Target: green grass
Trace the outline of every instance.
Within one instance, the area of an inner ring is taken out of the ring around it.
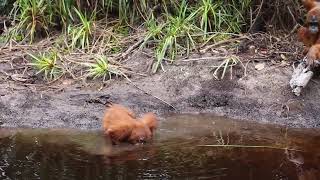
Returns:
[[[233,37],[229,35],[223,35],[220,33],[239,33],[245,24],[245,20],[244,16],[251,4],[251,0],[238,1],[234,0],[202,0],[198,1],[176,0],[172,1],[162,0],[143,0],[139,1],[129,0],[98,0],[80,1],[80,4],[73,0],[17,0],[11,14],[12,19],[16,19],[16,24],[11,30],[8,37],[17,41],[23,39],[31,43],[36,39],[40,39],[51,34],[60,33],[60,44],[56,47],[60,53],[68,54],[69,53],[78,52],[102,54],[105,56],[117,56],[127,49],[131,43],[129,39],[134,34],[138,32],[145,38],[139,49],[147,47],[153,49],[154,55],[154,63],[152,67],[152,72],[155,73],[161,68],[165,60],[172,62],[179,56],[183,56],[188,55],[201,44],[220,41]],[[96,63],[90,64],[90,69],[89,74],[94,77],[103,77],[104,80],[112,74],[121,74],[116,67],[110,64],[106,57],[96,59]],[[50,79],[51,74],[55,74],[51,67],[53,63],[51,55],[40,53],[39,57],[31,57],[37,60],[35,66]],[[103,31],[103,29],[112,29],[111,32]],[[105,22],[102,27],[101,22]]]
[[[178,16],[174,16],[168,15],[167,17],[167,21],[166,25],[163,29],[163,40],[159,44],[156,50],[156,62],[153,67],[152,72],[155,73],[161,65],[163,59],[168,55],[173,62],[180,49],[185,50],[188,55],[190,50],[195,46],[195,43],[192,36],[191,36],[194,32],[198,32],[200,30],[194,24],[194,19],[195,13],[187,14],[187,8],[186,1],[183,1],[180,7]]]
[[[14,37],[20,35],[18,34],[23,34],[24,37],[30,39],[30,43],[32,43],[36,35],[36,34],[45,32],[47,36],[48,35],[51,23],[52,25],[53,23],[53,11],[52,7],[50,3],[52,1],[42,0],[17,0],[16,3],[16,9],[12,10],[16,12],[13,14],[17,14],[17,17],[14,17],[19,19],[19,23],[17,25],[13,30],[10,35]]]
[[[103,80],[104,81],[113,77],[111,76],[124,76],[126,77],[125,73],[122,71],[120,66],[113,65],[109,62],[107,57],[103,56],[100,56],[96,58],[95,63],[88,63],[85,65],[89,68],[88,71],[87,77],[91,77],[94,79],[98,78],[102,78]]]
[[[62,30],[66,31],[67,27],[72,24],[73,19],[74,21],[72,10],[74,4],[72,3],[75,1],[71,0],[57,0],[56,3],[57,3],[54,7],[56,15],[60,17],[61,18],[59,18],[62,24]]]
[[[37,74],[43,74],[45,79],[48,80],[52,80],[58,77],[62,72],[62,68],[59,66],[58,66],[57,62],[59,58],[57,53],[55,52],[52,52],[48,53],[41,53],[38,55],[29,54],[32,59],[32,61],[31,65],[37,70]]]
[[[238,32],[239,30],[237,24],[233,24],[233,21],[229,21],[232,19],[232,14],[230,14],[228,10],[226,5],[221,1],[219,1],[215,3],[211,0],[202,0],[195,12],[200,23],[200,27],[204,32],[204,38],[206,38],[207,37],[207,33],[213,31],[231,31]]]
[[[72,0],[16,0],[15,7],[12,12],[12,17],[18,20],[18,24],[15,29],[18,32],[23,34],[27,37],[29,36],[33,40],[36,33],[41,32],[49,33],[53,29],[57,28],[62,30],[66,30],[71,26],[77,26],[80,24],[85,27],[85,31],[83,28],[77,28],[73,31],[84,31],[87,33],[88,28],[87,24],[91,22],[97,14],[99,18],[117,18],[121,24],[141,24],[148,21],[151,15],[157,18],[165,18],[169,16],[181,16],[181,10],[185,10],[185,15],[196,14],[193,18],[198,22],[197,26],[206,32],[211,31],[223,31],[228,30],[238,32],[244,21],[242,15],[246,10],[250,4],[251,0],[247,0],[239,2],[235,1],[226,2],[221,0],[216,1],[208,0],[202,0],[197,3],[188,4],[185,0],[168,1],[162,0],[159,1],[153,0],[148,1],[144,0],[139,1],[127,0],[113,0],[81,1],[80,7]],[[160,11],[154,11],[158,4]],[[84,14],[92,14],[94,17],[89,17]],[[87,1],[90,5],[90,9],[88,6]]]
[[[176,13],[171,14],[169,13],[164,14],[165,21],[159,21],[152,13],[146,23],[146,29],[148,30],[141,48],[145,46],[149,40],[156,41],[156,45],[155,52],[156,60],[151,71],[154,73],[161,67],[163,61],[166,57],[172,61],[179,55],[186,54],[188,55],[196,46],[198,44],[203,42],[224,40],[231,37],[225,35],[223,36],[216,32],[224,32],[239,33],[241,30],[242,24],[244,20],[240,10],[237,9],[239,5],[243,8],[248,4],[237,4],[234,3],[227,5],[222,1],[203,0],[196,4],[191,5],[187,3],[188,2],[184,0],[179,4],[175,5]],[[199,39],[197,34],[202,34],[202,39]],[[213,33],[213,36],[208,34]]]
[[[74,8],[74,10],[80,20],[80,23],[77,25],[70,25],[67,30],[68,37],[70,40],[71,41],[70,46],[72,49],[76,48],[80,48],[84,49],[89,48],[90,44],[91,36],[92,38],[94,26],[95,14],[92,14],[89,19],[85,14],[81,13],[78,9]]]

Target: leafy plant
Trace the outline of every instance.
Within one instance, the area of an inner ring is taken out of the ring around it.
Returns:
[[[240,3],[234,1],[227,3],[224,1],[201,0],[198,5],[195,11],[197,17],[200,21],[200,27],[204,32],[204,38],[206,38],[208,32],[229,32],[238,33],[241,29],[241,25],[245,20],[241,14],[245,11],[245,7],[250,3],[250,0],[241,1]]]
[[[45,79],[50,80],[54,79],[59,75],[61,74],[62,70],[62,68],[57,65],[58,55],[56,52],[52,52],[50,53],[44,53],[37,55],[29,54],[32,58],[33,63],[32,61],[31,65],[33,66],[38,70],[37,74],[43,73],[45,78]]]
[[[25,38],[29,37],[30,38],[30,42],[33,42],[34,38],[35,38],[36,34],[43,34],[43,30],[48,36],[50,26],[52,25],[53,12],[51,4],[51,1],[43,0],[17,0],[16,4],[18,12],[19,11],[20,12],[18,16],[19,21],[18,25],[14,28],[13,29],[11,33],[11,36],[17,36],[18,34],[22,34],[26,37]]]
[[[132,31],[141,32],[140,25],[145,25],[146,32],[144,35],[144,40],[140,48],[147,46],[153,48],[155,55],[155,61],[152,68],[154,74],[161,66],[164,60],[174,61],[178,55],[189,54],[196,46],[200,44],[204,45],[212,41],[217,42],[231,37],[230,34],[240,32],[244,21],[243,13],[247,12],[251,4],[251,0],[238,1],[234,0],[201,0],[197,1],[177,0],[170,1],[166,0],[142,0],[138,1],[130,0],[90,0],[86,1],[72,0],[17,0],[13,13],[18,21],[11,34],[12,38],[19,39],[29,37],[31,43],[37,35],[48,34],[54,30],[62,30],[65,36],[58,37],[67,37],[54,43],[55,47],[64,53],[69,53],[78,48],[82,49],[91,50],[86,52],[117,56],[123,52],[131,39]],[[101,77],[106,78],[110,74],[121,74],[120,67],[110,64],[106,57],[103,58],[99,57],[95,63],[90,63],[90,67],[89,74],[95,77]],[[50,66],[52,66],[52,61],[44,60],[46,58],[51,59],[50,55],[37,56],[40,70],[49,72],[44,74],[50,75]],[[95,21],[105,18],[97,24],[101,29],[96,28]],[[230,66],[231,60],[226,63],[228,68]],[[223,64],[219,69],[226,66]],[[12,22],[16,23],[15,18]]]
[[[153,14],[152,13],[150,17],[146,22],[147,34],[146,34],[142,44],[140,45],[140,49],[142,49],[151,39],[154,40],[159,40],[163,38],[163,32],[162,34],[163,29],[166,25],[166,23],[158,23]]]
[[[188,16],[187,12],[188,8],[187,4],[185,0],[183,0],[180,6],[179,14],[177,16],[167,15],[167,22],[164,28],[162,28],[163,38],[159,44],[156,50],[156,62],[153,67],[152,71],[155,73],[159,67],[166,55],[169,55],[170,59],[174,60],[177,54],[179,49],[185,49],[188,55],[191,49],[195,46],[195,43],[192,36],[193,33],[201,30],[198,27],[194,25],[194,21],[195,13],[190,13]],[[158,34],[153,33],[156,35]]]
[[[107,77],[110,79],[111,79],[112,75],[121,76],[126,76],[121,70],[119,66],[114,65],[110,64],[106,56],[99,56],[96,60],[96,62],[94,63],[89,63],[85,64],[89,67],[88,73],[87,75],[94,78],[103,78],[103,81],[105,81]]]
[[[71,10],[74,5],[74,1],[72,0],[57,0],[55,6],[54,5],[55,11],[55,15],[58,16],[61,22],[62,27],[63,25],[63,30],[66,30],[69,25],[72,24],[73,19],[74,21],[73,15]]]
[[[78,16],[80,20],[80,24],[79,24],[76,26],[69,26],[67,31],[69,39],[70,37],[71,39],[71,45],[70,45],[72,49],[78,47],[82,48],[83,49],[88,48],[90,45],[90,39],[93,34],[93,33],[95,14],[92,14],[89,20],[86,15],[82,14],[78,9],[74,8],[74,10]]]

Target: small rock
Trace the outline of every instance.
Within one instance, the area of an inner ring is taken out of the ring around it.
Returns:
[[[281,54],[280,56],[283,60],[287,61],[288,59],[285,55]]]
[[[260,63],[256,65],[255,68],[255,69],[259,71],[264,69],[265,67],[265,63]]]
[[[62,84],[65,85],[72,85],[74,81],[70,79],[67,79],[63,81]]]

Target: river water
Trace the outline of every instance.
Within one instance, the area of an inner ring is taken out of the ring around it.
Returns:
[[[73,129],[16,129],[4,128],[0,129],[0,179],[39,179],[43,180],[56,179],[80,180],[111,179],[121,180],[132,179],[196,179],[231,180],[320,180],[320,130],[314,129],[293,129],[274,125],[258,124],[253,122],[228,119],[223,117],[218,117],[207,114],[193,115],[189,114],[167,116],[161,122],[153,141],[147,144],[138,146],[123,144],[116,146],[112,146],[109,141],[104,138],[100,130],[81,131]]]

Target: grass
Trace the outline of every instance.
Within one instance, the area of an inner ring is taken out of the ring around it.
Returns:
[[[218,31],[235,32],[237,33],[241,31],[241,27],[239,22],[243,22],[245,20],[242,18],[235,20],[234,19],[234,15],[241,17],[241,12],[238,12],[237,8],[232,5],[225,5],[223,1],[219,1],[215,3],[211,0],[203,0],[199,3],[199,7],[196,9],[197,19],[198,17],[200,23],[200,27],[204,32],[204,38],[208,37],[207,36],[207,33],[213,31]],[[235,13],[229,14],[231,13],[229,12],[237,12]]]
[[[37,71],[36,75],[37,74],[43,74],[45,79],[48,80],[52,80],[58,77],[62,72],[62,68],[59,66],[58,66],[57,62],[59,58],[57,53],[55,52],[51,52],[49,53],[44,53],[37,55],[29,54],[32,59],[32,63],[31,64]]]
[[[139,49],[148,48],[153,50],[154,61],[151,72],[156,73],[160,68],[164,69],[163,62],[173,63],[179,56],[187,56],[192,52],[203,45],[225,40],[234,37],[229,34],[238,34],[247,27],[248,12],[252,11],[252,6],[253,0],[235,1],[237,0],[201,0],[197,1],[177,0],[172,1],[162,0],[143,0],[139,1],[127,0],[91,0],[85,1],[63,0],[17,0],[15,3],[10,15],[16,25],[13,26],[8,34],[8,38],[12,40],[32,43],[49,35],[59,33],[64,43],[58,47],[58,52],[66,55],[80,52],[90,54],[92,59],[98,54],[102,54],[109,57],[115,57],[121,55],[136,39],[132,36],[139,35],[144,38],[142,43]],[[232,68],[232,66],[239,64],[240,60],[232,57],[222,62],[220,66],[215,67],[214,75],[219,79],[224,78],[227,70]],[[101,58],[94,63],[91,73],[94,77],[100,77],[100,73],[106,72],[106,68],[109,64],[107,59],[101,60]],[[222,76],[218,77],[219,70],[222,70]],[[43,53],[39,52],[39,57],[44,58]],[[81,63],[87,63],[84,59]]]
[[[180,7],[179,12],[177,16],[167,15],[167,22],[163,28],[162,27],[163,40],[161,40],[156,49],[156,62],[153,67],[152,72],[155,73],[161,65],[163,59],[168,55],[171,60],[173,61],[180,50],[186,50],[187,55],[193,47],[195,47],[195,43],[192,36],[193,32],[197,32],[198,28],[193,24],[195,13],[187,14],[187,6],[186,1],[182,1]]]
[[[46,35],[48,35],[50,26],[53,22],[52,17],[53,19],[53,12],[52,7],[50,3],[50,1],[42,0],[18,0],[14,3],[16,3],[16,7],[17,8],[13,9],[14,14],[18,14],[17,17],[19,21],[18,25],[14,28],[11,35],[15,37],[21,34],[26,38],[30,38],[30,43],[32,43],[37,33],[46,33]]]
[[[69,47],[73,49],[76,48],[80,48],[84,49],[89,48],[90,44],[90,40],[92,35],[93,35],[94,24],[95,14],[92,14],[90,18],[88,18],[85,14],[81,13],[78,9],[74,8],[74,10],[80,20],[80,23],[77,25],[69,25],[67,32],[68,37],[70,40],[71,41]]]
[[[102,78],[103,81],[106,81],[107,78],[111,80],[112,76],[123,76],[127,77],[123,71],[122,71],[120,66],[113,65],[109,62],[107,57],[103,56],[100,56],[95,59],[96,62],[94,63],[88,63],[85,65],[89,68],[88,71],[87,77],[91,77],[94,79],[98,78]]]
[[[240,63],[245,70],[245,67],[239,58],[236,56],[231,55],[224,60],[223,61],[220,65],[216,66],[212,66],[215,70],[213,74],[214,78],[218,80],[220,80],[224,79],[226,73],[229,68],[231,72],[231,80],[232,78],[232,70],[234,66]],[[220,77],[220,79],[218,75],[221,69],[222,69],[222,72]]]

